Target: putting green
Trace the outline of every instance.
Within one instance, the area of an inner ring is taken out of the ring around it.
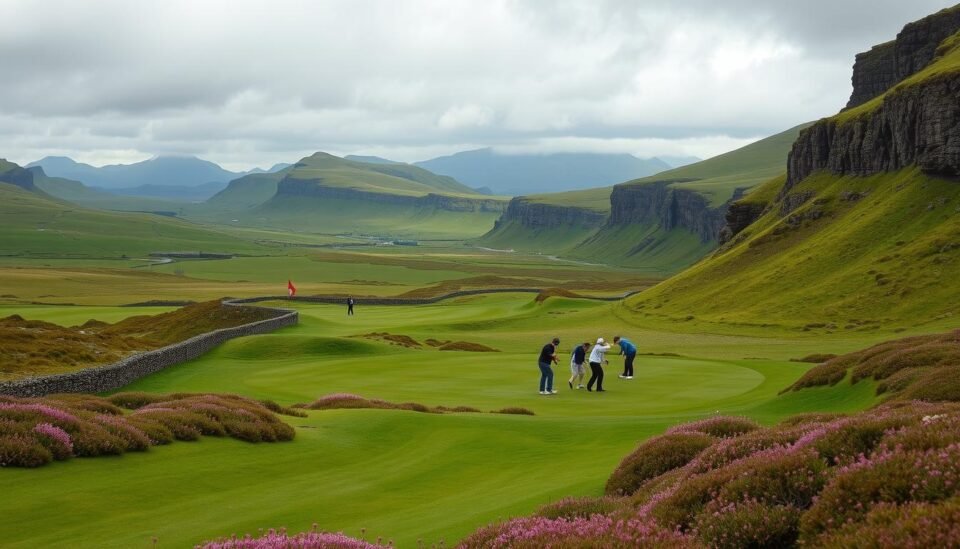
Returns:
[[[205,356],[133,383],[129,390],[232,392],[292,404],[338,391],[395,401],[474,406],[484,411],[519,405],[535,411],[536,417],[481,413],[437,415],[403,411],[345,410],[311,412],[308,418],[286,418],[298,431],[292,443],[252,445],[230,440],[206,439],[113,458],[76,459],[35,470],[0,470],[5,496],[0,502],[0,538],[9,547],[61,546],[126,547],[146,545],[157,535],[161,546],[184,547],[208,538],[280,526],[301,530],[316,522],[323,529],[395,540],[401,547],[455,540],[491,520],[530,512],[541,504],[570,495],[599,495],[611,470],[637,442],[680,422],[718,412],[749,415],[767,423],[804,410],[856,410],[874,402],[872,387],[864,383],[777,397],[777,393],[811,366],[783,360],[831,343],[746,336],[672,333],[630,329],[614,313],[616,305],[592,301],[554,298],[537,305],[528,293],[471,297],[418,307],[359,307],[351,318],[338,306],[301,306],[301,325],[269,334],[230,341]],[[643,352],[676,352],[685,356],[638,356],[635,380],[618,380],[619,357],[611,355],[603,394],[567,389],[569,351],[574,342],[622,332],[634,338]],[[561,338],[561,363],[556,369],[558,396],[537,395],[536,355],[542,342],[557,333]],[[406,335],[422,343],[428,338],[481,343],[502,352],[478,353],[394,346],[361,335],[375,332]]]

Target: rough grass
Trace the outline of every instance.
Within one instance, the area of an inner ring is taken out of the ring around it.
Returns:
[[[853,384],[865,379],[879,381],[876,392],[892,399],[936,401],[960,401],[960,329],[943,334],[911,337],[882,343],[864,350],[832,358],[810,370],[784,391],[797,391],[805,388],[836,384],[849,376]]]
[[[232,327],[269,318],[268,313],[260,309],[222,306],[218,300],[186,306],[173,312],[150,316],[135,316],[110,324],[92,319],[79,326],[68,328],[42,321],[28,321],[17,315],[0,319],[0,379],[8,380],[47,374],[61,373],[113,362],[132,353],[163,347],[215,329]]]
[[[429,406],[413,402],[396,403],[374,398],[367,398],[349,393],[337,393],[322,397],[311,403],[305,404],[295,404],[291,411],[295,412],[299,409],[322,410],[349,409],[368,409],[401,410],[435,414],[454,413],[481,413],[479,409],[469,406]],[[510,407],[492,411],[491,413],[521,415],[536,415],[531,410],[520,407]]]

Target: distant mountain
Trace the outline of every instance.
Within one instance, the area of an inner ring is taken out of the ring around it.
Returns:
[[[659,155],[656,158],[660,159],[672,168],[677,168],[702,161],[704,159],[694,156],[683,156]]]
[[[115,189],[100,189],[115,195],[136,197],[157,198],[171,200],[191,202],[205,201],[226,188],[227,183],[221,182],[212,182],[195,186],[173,185],[157,185],[151,184]],[[253,173],[267,173],[261,171]]]
[[[403,163],[390,160],[375,156],[359,155],[348,155],[342,158],[346,160],[375,164],[401,164]]]
[[[123,190],[117,194],[148,196],[186,200],[203,200],[223,189],[229,181],[251,173],[272,173],[291,166],[285,163],[277,164],[267,170],[256,168],[247,172],[235,172],[227,170],[212,162],[191,156],[161,156],[133,164],[120,164],[97,167],[75,161],[67,157],[47,157],[27,165],[27,168],[41,166],[47,175],[79,181],[90,187],[96,187],[110,191]],[[160,190],[161,187],[178,187],[182,189],[204,186],[204,190],[196,193],[170,190]]]
[[[111,165],[98,167],[76,162],[68,157],[48,157],[32,163],[26,167],[41,166],[50,177],[60,177],[80,181],[89,186],[107,189],[132,188],[145,185],[193,187],[211,183],[220,183],[224,184],[244,174],[227,171],[214,163],[191,156],[161,156],[144,161],[127,165]]]
[[[656,158],[642,159],[626,154],[561,153],[540,155],[526,154],[503,154],[487,148],[462,152],[414,164],[438,174],[448,175],[472,187],[487,187],[499,195],[523,195],[584,189],[613,184],[654,174],[672,168],[668,164]]]

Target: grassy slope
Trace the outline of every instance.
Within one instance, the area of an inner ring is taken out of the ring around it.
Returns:
[[[155,534],[163,545],[186,546],[205,538],[273,526],[304,529],[316,520],[321,528],[395,540],[402,546],[456,539],[489,520],[532,511],[537,505],[567,495],[598,495],[615,464],[638,441],[678,422],[719,411],[747,414],[768,423],[798,411],[859,409],[875,401],[869,384],[805,391],[779,397],[775,395],[810,366],[768,359],[743,359],[744,354],[780,358],[835,347],[818,339],[799,341],[766,337],[720,336],[630,330],[645,352],[679,351],[698,358],[640,356],[635,382],[624,382],[609,374],[604,396],[566,390],[552,400],[535,395],[536,370],[530,360],[545,334],[560,334],[564,354],[573,340],[600,333],[609,336],[626,328],[606,304],[561,298],[535,306],[530,295],[499,295],[413,308],[360,307],[356,317],[347,318],[340,307],[305,306],[301,325],[272,334],[231,341],[202,358],[142,380],[131,388],[153,391],[230,391],[292,403],[343,390],[390,400],[494,408],[519,404],[536,410],[536,417],[469,414],[440,416],[397,411],[348,410],[311,413],[308,419],[289,418],[299,437],[291,444],[255,445],[215,439],[151,450],[148,454],[57,463],[38,471],[0,470],[8,496],[0,504],[4,517],[0,535],[11,548],[70,541],[72,545],[106,547],[145,544]],[[345,336],[375,331],[409,335],[421,341],[429,337],[474,341],[500,348],[504,352],[479,354],[407,349]],[[612,356],[610,372],[615,372],[619,360]],[[561,363],[557,379],[566,377]]]
[[[650,224],[625,227],[601,227],[570,226],[562,230],[532,230],[513,222],[502,223],[498,230],[487,234],[478,242],[484,246],[542,252],[596,262],[627,266],[658,274],[676,273],[703,257],[713,247],[713,243],[704,243],[681,228],[666,231],[658,227],[658,220],[651,220]],[[692,190],[706,196],[713,207],[720,206],[732,197],[736,188],[752,188],[783,172],[788,151],[804,124],[716,157],[626,183],[640,185],[675,179],[691,179],[696,181],[671,184],[675,188]],[[612,186],[581,191],[535,195],[523,198],[532,202],[563,206],[575,206],[606,213],[610,212],[610,196]]]
[[[775,208],[747,230],[747,239],[629,301],[636,312],[654,319],[693,315],[702,320],[731,323],[773,323],[796,327],[808,324],[834,323],[838,329],[857,330],[910,327],[941,320],[960,311],[954,298],[960,282],[960,218],[957,214],[960,192],[955,182],[926,176],[914,169],[863,178],[814,174],[791,192],[815,191],[817,196],[795,213],[800,216],[817,209],[826,215],[790,227]],[[843,200],[844,192],[870,193],[858,201]]]
[[[100,191],[87,187],[80,182],[62,178],[52,177],[40,177],[35,179],[35,183],[38,188],[50,195],[84,207],[108,210],[133,211],[150,211],[179,212],[188,203],[159,199],[142,197],[122,196]]]
[[[148,214],[103,212],[57,202],[38,194],[28,192],[8,184],[0,184],[0,216],[4,221],[4,237],[0,243],[0,255],[63,257],[119,257],[123,255],[141,255],[157,251],[210,251],[247,253],[262,251],[261,247],[223,233],[193,225],[179,220]]]

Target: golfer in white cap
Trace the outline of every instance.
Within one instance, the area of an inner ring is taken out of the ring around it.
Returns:
[[[596,345],[592,349],[589,360],[592,375],[587,385],[587,391],[593,391],[592,387],[596,382],[597,392],[602,392],[606,391],[602,388],[604,374],[602,364],[609,362],[605,359],[605,353],[610,350],[611,346],[606,344],[602,337],[597,339]]]

